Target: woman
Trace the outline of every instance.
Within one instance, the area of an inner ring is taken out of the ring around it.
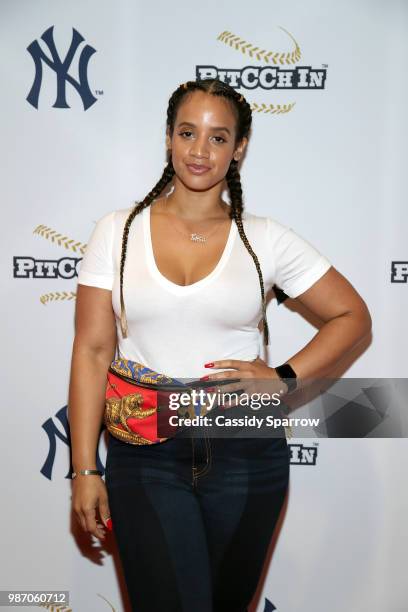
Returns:
[[[278,395],[288,392],[303,379],[323,376],[371,330],[371,318],[362,297],[319,251],[292,230],[272,218],[244,212],[238,162],[246,150],[251,124],[251,108],[242,95],[216,79],[186,82],[175,90],[168,103],[166,143],[170,159],[160,180],[142,202],[130,208],[110,212],[98,221],[87,247],[78,278],[75,338],[73,348],[69,404],[73,467],[77,475],[73,482],[73,509],[84,530],[103,540],[106,533],[95,512],[106,525],[113,525],[132,607],[135,611],[237,612],[247,610],[258,583],[270,540],[287,492],[289,472],[288,448],[283,428],[277,437],[249,437],[173,436],[163,442],[134,446],[109,434],[105,481],[97,474],[79,473],[96,467],[96,451],[103,417],[107,369],[117,353],[173,377],[225,381],[224,392],[267,380]],[[288,296],[297,299],[325,323],[306,346],[278,368],[270,367],[259,356],[259,322],[262,317],[266,345],[269,339],[264,294],[272,286],[280,302]],[[230,205],[220,198],[227,181]],[[173,192],[158,197],[172,181]],[[238,408],[232,401],[229,411]]]

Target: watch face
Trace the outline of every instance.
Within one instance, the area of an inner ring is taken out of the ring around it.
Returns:
[[[275,368],[281,378],[295,378],[296,380],[296,374],[293,369],[289,364],[284,364]]]
[[[275,368],[275,369],[281,379],[283,379],[286,383],[288,387],[288,392],[292,391],[297,388],[296,374],[293,369],[289,364],[284,364]]]

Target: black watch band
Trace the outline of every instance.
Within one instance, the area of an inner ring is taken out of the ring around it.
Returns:
[[[280,379],[281,379],[287,384],[288,388],[288,393],[294,391],[297,387],[297,376],[292,367],[287,363],[286,363],[279,366],[275,367],[275,371],[276,371]]]

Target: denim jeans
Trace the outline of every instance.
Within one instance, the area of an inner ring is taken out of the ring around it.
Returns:
[[[113,527],[133,612],[245,612],[256,590],[272,535],[285,498],[289,480],[289,451],[283,428],[281,437],[255,438],[212,438],[206,434],[202,437],[173,437],[162,443],[137,446],[121,441],[109,434],[105,477]]]

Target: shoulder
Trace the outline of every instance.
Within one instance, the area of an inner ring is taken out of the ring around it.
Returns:
[[[104,214],[97,219],[96,224],[95,230],[101,233],[109,233],[114,234],[118,230],[122,230],[129,216],[136,206],[134,205],[128,207],[112,210]]]
[[[269,243],[277,241],[282,236],[289,231],[291,231],[290,227],[280,222],[271,216],[259,215],[246,210],[242,214],[242,218],[245,229],[253,235],[253,237],[261,238],[265,238]]]
[[[114,210],[110,213],[108,214],[112,215],[112,221],[115,223],[119,224],[123,224],[125,223],[127,219],[134,209],[136,205],[131,205],[131,206],[118,209]],[[142,211],[137,215],[138,216],[140,215]]]

